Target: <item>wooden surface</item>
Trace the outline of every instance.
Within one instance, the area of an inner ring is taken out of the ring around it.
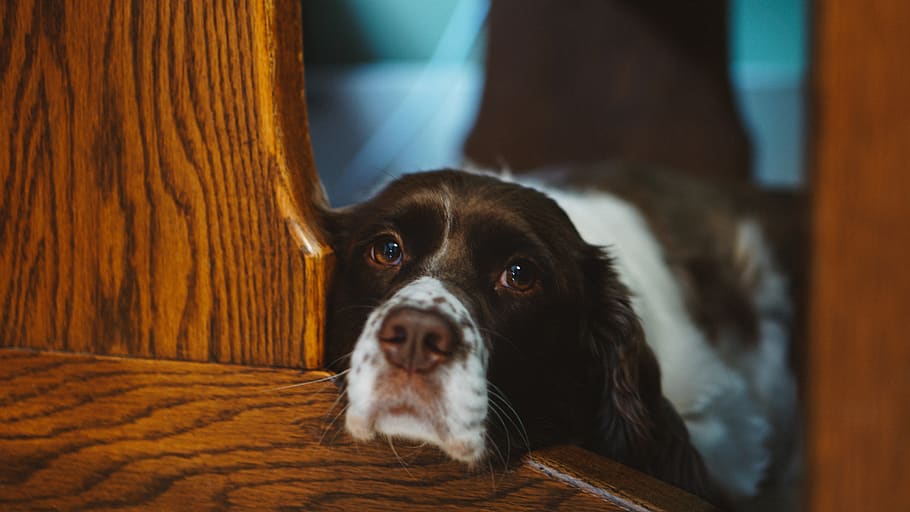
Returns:
[[[285,389],[281,387],[327,376],[324,372],[301,373],[297,371],[224,365],[50,354],[0,349],[0,504],[1,510],[97,508],[102,509],[197,510],[231,508],[322,510],[460,510],[466,508],[499,510],[710,510],[704,503],[662,483],[575,447],[550,449],[508,471],[483,467],[471,472],[459,463],[447,462],[437,450],[396,443],[397,456],[385,441],[355,445],[340,429],[338,393],[333,383],[323,382]]]
[[[910,314],[910,93],[910,68],[905,64],[910,42],[910,4],[904,0],[884,0],[869,4],[854,2],[821,2],[816,5],[814,92],[815,127],[814,212],[814,252],[810,323],[808,419],[810,503],[812,511],[910,510],[910,338],[907,325]]]
[[[649,511],[664,510],[695,511],[714,509],[698,498],[649,476],[635,471],[611,460],[596,456],[587,451],[575,446],[556,446],[535,451],[532,456],[527,459],[526,464],[546,474],[602,497],[625,510],[645,510]]]
[[[304,100],[299,3],[293,0],[225,2],[158,1],[154,2],[15,0],[0,3],[0,346],[21,346],[68,351],[316,368],[321,364],[321,331],[327,256],[312,223],[312,202],[321,200],[307,134]]]

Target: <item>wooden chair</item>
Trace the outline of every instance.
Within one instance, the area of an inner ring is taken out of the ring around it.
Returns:
[[[322,198],[306,129],[299,3],[292,0],[223,2],[75,0],[13,0],[0,3],[0,442],[0,509],[200,509],[204,508],[415,509],[708,510],[704,502],[615,463],[573,447],[557,447],[530,454],[509,472],[469,471],[428,451],[352,443],[337,427],[339,393],[329,381],[295,384],[322,379],[322,313],[332,259],[313,216]],[[910,241],[906,179],[910,75],[900,64],[901,52],[910,46],[910,6],[898,0],[884,0],[871,9],[861,4],[819,4],[815,35],[815,188],[811,336],[808,370],[809,499],[812,510],[897,510],[910,504],[904,435],[910,428],[904,310],[910,299],[910,275],[903,264]]]

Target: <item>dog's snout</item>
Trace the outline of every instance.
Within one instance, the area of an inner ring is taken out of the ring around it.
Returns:
[[[400,308],[389,313],[383,322],[378,337],[382,351],[389,363],[410,373],[426,373],[451,357],[459,341],[449,322],[441,314],[431,311],[409,308]]]

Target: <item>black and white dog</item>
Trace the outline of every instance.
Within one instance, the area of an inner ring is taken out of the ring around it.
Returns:
[[[337,257],[336,277],[331,291],[327,351],[337,370],[347,369],[345,429],[358,441],[386,435],[434,444],[452,458],[472,465],[504,449],[526,449],[554,443],[576,443],[710,499],[715,489],[732,498],[754,496],[778,461],[794,420],[795,390],[786,355],[790,305],[784,285],[758,223],[738,211],[736,204],[707,189],[668,174],[616,167],[583,173],[584,186],[535,182],[520,184],[484,175],[449,170],[412,174],[396,180],[368,202],[327,214],[326,222]]]

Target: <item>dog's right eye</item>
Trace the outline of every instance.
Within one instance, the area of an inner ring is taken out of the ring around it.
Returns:
[[[403,254],[401,243],[394,237],[390,235],[385,235],[378,238],[371,244],[369,252],[370,259],[375,263],[382,266],[397,266],[402,262]]]
[[[525,261],[516,261],[506,267],[499,277],[498,286],[521,293],[527,293],[532,291],[538,286],[539,282],[538,271],[534,265]]]

